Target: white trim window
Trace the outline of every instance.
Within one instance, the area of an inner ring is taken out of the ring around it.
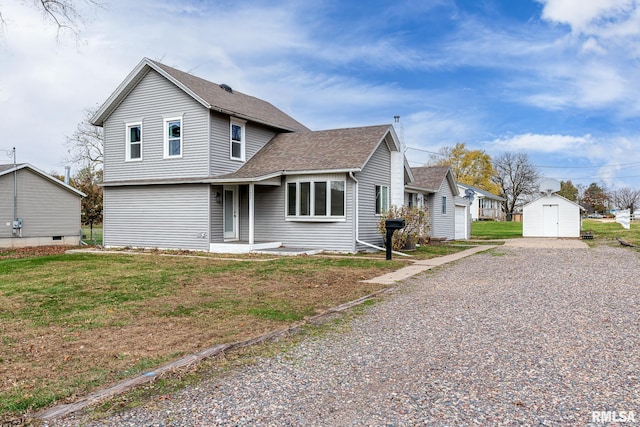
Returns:
[[[286,213],[287,218],[292,219],[319,220],[342,220],[345,218],[346,202],[345,180],[300,180],[287,183],[287,194],[286,198],[287,202]]]
[[[447,213],[447,198],[446,196],[442,196],[442,205],[441,209],[442,215],[446,215]]]
[[[245,161],[245,151],[246,153],[245,144],[245,122],[233,119],[230,123],[230,159],[235,160]]]
[[[126,123],[126,156],[125,161],[142,161],[142,122],[135,122],[133,123]]]
[[[182,158],[183,154],[183,130],[182,132],[183,122],[182,117],[174,117],[172,118],[165,118],[163,127],[164,139],[164,158]]]
[[[382,186],[376,185],[375,188],[376,199],[375,202],[375,213],[379,215],[383,214],[389,210],[389,186]]]

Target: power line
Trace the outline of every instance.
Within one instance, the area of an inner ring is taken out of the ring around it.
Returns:
[[[407,150],[411,150],[428,153],[431,154],[440,155],[444,155],[441,153],[435,152],[422,149],[411,147],[407,147],[406,146]]]
[[[614,165],[592,166],[558,166],[538,165],[534,165],[535,167],[540,168],[544,168],[567,169],[595,169],[609,167],[614,167],[629,166],[636,165],[640,164],[640,162],[634,162],[630,163],[625,163]]]

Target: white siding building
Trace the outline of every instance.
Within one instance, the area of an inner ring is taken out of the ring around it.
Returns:
[[[580,237],[581,227],[581,212],[582,208],[577,204],[563,197],[556,194],[544,195],[527,204],[523,208],[523,237]]]

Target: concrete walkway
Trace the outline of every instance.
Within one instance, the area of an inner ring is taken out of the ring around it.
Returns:
[[[363,281],[365,283],[373,283],[390,285],[435,267],[461,259],[479,252],[487,251],[496,247],[496,245],[481,245],[460,252],[435,258],[416,261],[411,265],[375,278]]]

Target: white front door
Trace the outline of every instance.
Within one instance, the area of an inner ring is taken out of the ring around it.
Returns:
[[[543,207],[543,237],[559,237],[559,205],[548,205],[544,204]]]
[[[224,236],[225,240],[238,240],[238,205],[239,207],[238,198],[238,190],[237,186],[224,186],[223,193],[223,207],[224,215],[223,219],[224,227]]]

